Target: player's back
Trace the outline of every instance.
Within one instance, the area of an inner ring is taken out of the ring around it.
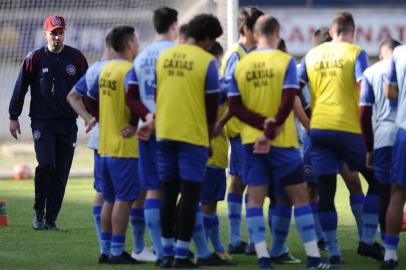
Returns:
[[[396,73],[399,92],[398,101],[398,107],[399,109],[397,115],[396,122],[401,129],[406,129],[406,72],[406,45],[402,45],[395,48],[393,54],[393,58],[395,62]]]
[[[106,155],[114,157],[133,158],[138,157],[138,148],[136,138],[125,138],[121,136],[120,131],[126,126],[131,118],[131,113],[125,102],[125,79],[128,73],[132,68],[132,63],[124,60],[111,60],[101,69],[98,82],[99,92],[99,126],[100,132],[99,153],[102,155]]]
[[[384,78],[387,66],[390,65],[390,59],[386,59],[378,62],[366,69],[364,73],[365,78],[373,91],[374,101],[374,117],[377,125],[379,125],[383,122],[395,122],[397,111],[397,100],[390,100],[385,97],[384,90],[384,86],[385,80]]]
[[[356,60],[361,51],[361,47],[345,42],[326,42],[309,51],[305,59],[306,68],[311,92],[312,106],[311,128],[342,131],[360,134],[361,131],[358,115],[359,90],[354,73]]]
[[[208,128],[206,116],[205,101],[205,95],[206,77],[210,62],[215,61],[213,56],[197,46],[185,44],[170,48],[161,53],[157,61],[156,67],[157,71],[157,106],[156,121],[157,137],[161,139],[167,139],[205,146],[209,146],[208,135]]]
[[[284,81],[288,66],[292,59],[290,55],[279,50],[274,50],[268,49],[266,50],[259,50],[252,52],[241,60],[236,66],[235,77],[244,105],[248,109],[265,116],[270,117],[275,117],[281,103],[282,93],[284,86]],[[285,147],[298,147],[297,137],[293,114],[292,112],[286,120],[279,135],[272,141],[272,146]],[[253,143],[262,133],[261,131],[243,123],[242,132],[242,140],[244,144]],[[296,69],[293,75],[296,79]],[[296,85],[291,87],[298,87]]]
[[[155,79],[155,68],[156,60],[161,52],[175,45],[175,42],[168,40],[159,40],[154,42],[147,47],[138,55],[134,61],[134,69],[137,76],[140,95],[140,97],[145,106],[154,114],[156,110],[155,105],[155,95],[154,91],[155,89],[154,85]]]

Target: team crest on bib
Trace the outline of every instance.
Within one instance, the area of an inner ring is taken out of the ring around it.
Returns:
[[[41,136],[41,132],[37,130],[36,129],[33,133],[33,137],[34,141],[38,141],[39,140]]]
[[[76,69],[74,65],[71,64],[66,66],[66,71],[68,75],[75,75],[76,73]]]
[[[60,18],[53,18],[52,20],[52,24],[53,26],[57,26],[61,25],[62,22],[61,22]]]

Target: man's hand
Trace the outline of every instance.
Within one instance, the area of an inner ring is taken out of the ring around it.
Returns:
[[[96,124],[97,122],[95,117],[91,116],[91,117],[85,120],[86,133],[90,132]]]
[[[263,134],[255,141],[253,153],[256,154],[266,154],[270,152],[271,146],[271,140],[270,140]]]
[[[138,130],[136,134],[140,140],[148,141],[150,137],[153,133],[155,129],[155,123],[154,116],[152,113],[148,113],[146,117],[146,122],[141,125]]]
[[[366,164],[367,168],[372,169],[373,167],[373,151],[369,151],[371,152],[367,152],[366,157]]]
[[[122,129],[120,133],[122,137],[127,138],[133,137],[137,132],[137,127],[135,126],[133,126],[129,124],[124,128]]]
[[[17,134],[17,133],[21,135],[20,125],[18,120],[10,120],[10,124],[9,126],[10,132],[13,138],[18,139]]]
[[[212,138],[214,138],[223,134],[224,134],[224,125],[220,122],[216,122],[213,128],[212,134]]]

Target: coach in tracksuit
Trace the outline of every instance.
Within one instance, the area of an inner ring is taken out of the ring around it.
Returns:
[[[30,85],[31,92],[30,112],[32,132],[38,164],[35,171],[35,202],[34,206],[35,212],[32,225],[35,230],[58,230],[55,221],[60,210],[73,157],[77,135],[76,114],[65,99],[67,95],[77,81],[85,74],[88,64],[81,52],[74,48],[64,45],[65,23],[64,18],[59,16],[48,16],[44,23],[44,34],[48,45],[33,51],[25,58],[16,82],[9,109],[10,119],[10,131],[13,137],[17,140],[17,133],[21,134],[18,118],[22,112],[25,96]]]

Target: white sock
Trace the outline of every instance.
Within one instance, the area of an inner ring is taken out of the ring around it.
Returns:
[[[320,257],[320,253],[317,245],[317,241],[315,240],[316,241],[312,241],[305,243],[304,244],[305,252],[307,256],[312,257]]]
[[[270,258],[270,256],[268,250],[266,241],[263,241],[256,244],[255,243],[255,247],[256,253],[258,258]]]
[[[398,258],[396,249],[385,249],[384,261],[386,261],[391,260],[398,261]]]

